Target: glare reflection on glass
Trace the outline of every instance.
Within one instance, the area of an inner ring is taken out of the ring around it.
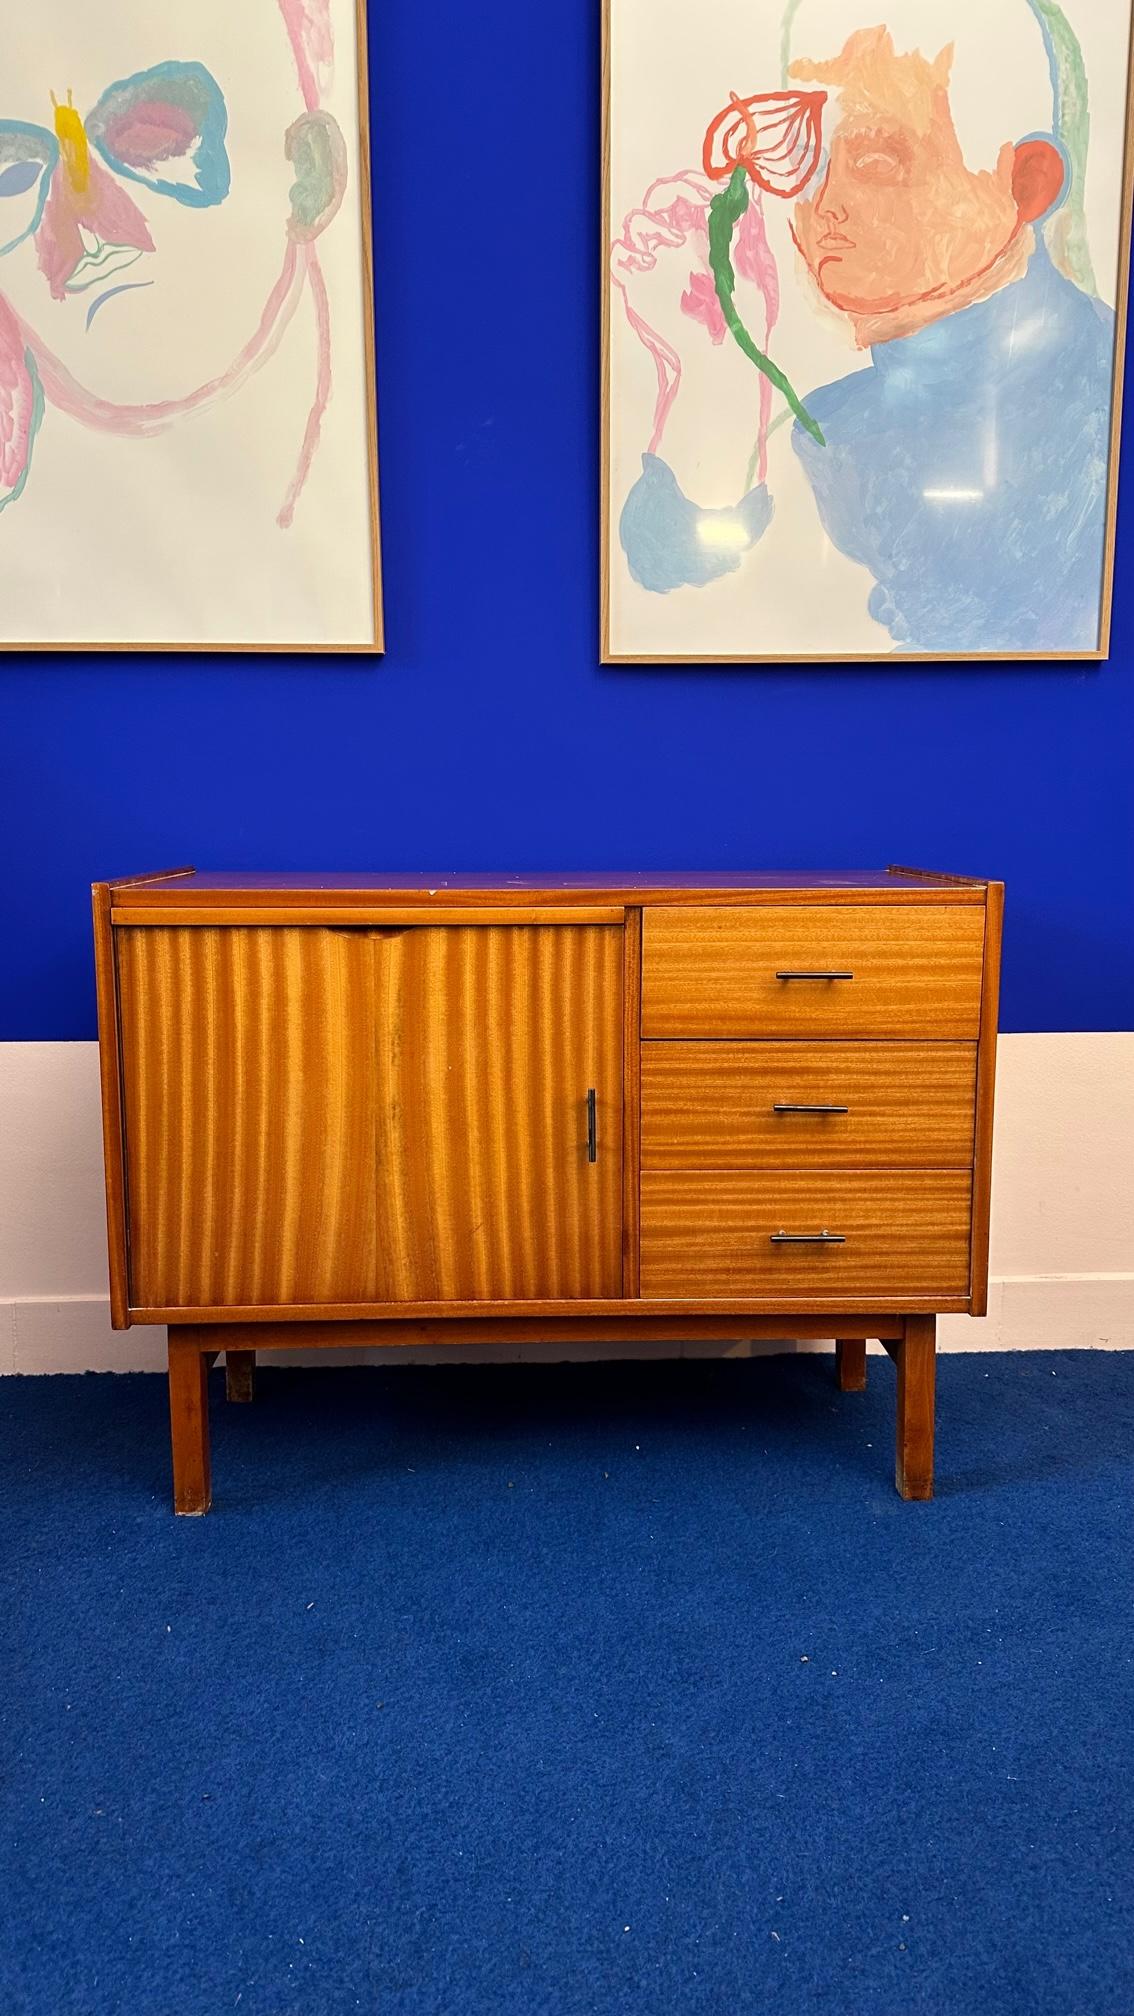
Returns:
[[[1025,321],[1014,323],[1008,333],[1005,348],[1010,357],[1020,351],[1032,348],[1039,344],[1045,334],[1045,321],[1043,316],[1029,318]]]
[[[700,520],[697,527],[697,536],[701,544],[713,549],[740,550],[747,548],[751,542],[748,528],[740,519],[732,517],[717,518],[707,517]]]

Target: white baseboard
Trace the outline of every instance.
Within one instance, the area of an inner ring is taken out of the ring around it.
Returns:
[[[993,1177],[990,1306],[986,1319],[942,1318],[938,1335],[943,1350],[1134,1348],[1134,1035],[1106,1032],[1007,1035],[1000,1040]],[[165,1359],[165,1332],[152,1327],[112,1333],[108,1317],[97,1046],[92,1043],[0,1044],[0,1373],[162,1369]],[[565,1346],[429,1348],[361,1354],[364,1362],[562,1358]],[[781,1346],[619,1346],[619,1356],[706,1355],[798,1348],[788,1340]],[[571,1358],[608,1356],[602,1345],[569,1347]],[[293,1364],[314,1354],[296,1354],[281,1354]]]
[[[1003,1279],[990,1284],[990,1309],[987,1318],[945,1317],[939,1319],[939,1348],[947,1352],[1041,1349],[1134,1349],[1134,1275],[1103,1275]],[[150,1326],[114,1333],[105,1297],[74,1297],[0,1302],[0,1373],[46,1374],[97,1371],[164,1371],[166,1360],[165,1328]],[[787,1338],[777,1343],[548,1344],[346,1350],[328,1355],[322,1351],[264,1352],[264,1363],[400,1363],[583,1362],[601,1358],[738,1357],[830,1350],[828,1343],[799,1343]]]

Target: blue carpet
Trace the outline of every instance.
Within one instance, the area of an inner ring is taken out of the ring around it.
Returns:
[[[4,2016],[346,2016],[753,2016],[1129,2016],[1134,2004],[1130,1460],[1134,1422],[1134,1353],[947,1356],[940,1364],[939,1498],[904,1506],[892,1491],[893,1371],[872,1358],[866,1396],[839,1396],[829,1358],[629,1366],[278,1371],[261,1374],[256,1406],[226,1408],[214,1373],[214,1514],[176,1522],[169,1513],[164,1382],[144,1376],[0,1380],[6,1456],[0,2007]]]

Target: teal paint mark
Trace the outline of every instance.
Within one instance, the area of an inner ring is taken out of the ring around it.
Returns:
[[[324,115],[313,114],[297,124],[286,135],[285,152],[295,168],[297,178],[290,189],[291,217],[303,236],[316,235],[321,220],[332,210],[342,186],[336,173],[335,134],[327,126]]]
[[[87,311],[85,326],[88,333],[96,315],[103,305],[116,296],[129,291],[138,291],[155,284],[151,281],[145,282],[125,283],[107,290],[96,298]]]
[[[114,84],[105,92],[85,121],[88,137],[103,160],[115,174],[193,208],[213,207],[227,198],[231,184],[231,168],[226,146],[228,115],[223,93],[212,74],[201,63],[170,60]],[[150,101],[167,102],[186,112],[196,128],[196,138],[187,151],[195,179],[193,185],[168,181],[153,170],[120,160],[106,140],[107,131],[121,115],[134,110],[143,111]]]
[[[17,483],[7,496],[0,498],[0,512],[20,498],[26,486],[30,472],[34,445],[44,416],[45,400],[42,385],[32,351],[26,350],[24,361],[33,385],[33,406],[29,432],[27,457]]]
[[[1085,191],[1090,134],[1089,86],[1081,46],[1061,6],[1054,0],[1027,0],[1043,36],[1052,81],[1054,133],[1070,164],[1070,185],[1066,200],[1050,223],[1046,236],[1057,263],[1066,275],[1091,293],[1098,292],[1089,246],[1085,213]]]
[[[745,327],[734,303],[735,275],[730,256],[733,233],[737,223],[747,210],[749,201],[747,174],[743,167],[737,167],[726,187],[713,197],[709,211],[709,254],[717,295],[726,324],[741,350],[782,395],[801,424],[820,446],[826,446],[822,431],[803,405],[787,377],[756,344]]]
[[[788,0],[783,17],[781,36],[780,62],[781,68],[781,83],[786,85],[788,81],[791,55],[792,28],[802,0]]]
[[[127,270],[145,255],[136,248],[102,244],[96,254],[87,254],[76,269],[76,273],[89,276],[81,280],[73,279],[67,283],[65,291],[69,296],[78,296],[101,284],[110,274]]]

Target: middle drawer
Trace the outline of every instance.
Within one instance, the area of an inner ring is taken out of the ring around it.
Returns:
[[[643,1169],[965,1168],[972,1164],[977,1047],[966,1043],[932,1043],[644,1042],[641,1053],[641,1159]]]

